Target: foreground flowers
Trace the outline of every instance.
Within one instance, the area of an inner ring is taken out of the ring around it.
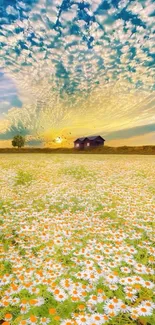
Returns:
[[[155,324],[155,305],[153,298],[155,292],[154,277],[154,263],[155,251],[153,247],[154,235],[153,221],[155,213],[154,194],[155,177],[153,171],[155,167],[155,161],[153,157],[97,156],[46,156],[42,155],[22,156],[3,156],[0,163],[1,181],[0,195],[1,231],[1,265],[1,282],[2,296],[0,304],[1,308],[0,320],[3,325],[19,324],[23,325],[36,324],[62,324],[66,325],[87,324],[95,325],[108,324]],[[24,171],[32,176],[26,177]],[[23,173],[18,173],[23,168]]]

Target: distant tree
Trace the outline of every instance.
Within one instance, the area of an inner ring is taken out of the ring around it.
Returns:
[[[20,135],[16,135],[16,137],[15,135],[12,141],[12,146],[14,147],[18,147],[19,148],[24,147],[25,143],[25,138],[24,137]]]

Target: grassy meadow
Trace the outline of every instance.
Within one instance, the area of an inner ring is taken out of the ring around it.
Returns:
[[[155,235],[155,156],[104,155],[30,154],[0,154],[0,195],[1,267],[0,271],[1,281],[0,324],[9,325],[51,325],[100,325],[104,324],[119,325],[155,325],[155,319],[155,274],[155,247],[154,243]]]

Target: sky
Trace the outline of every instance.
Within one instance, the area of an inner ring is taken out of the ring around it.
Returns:
[[[10,147],[13,135],[20,134],[25,136],[27,146],[59,146],[68,147],[73,146],[73,141],[79,137],[94,135],[101,135],[106,140],[105,144],[114,146],[129,145],[155,145],[155,0],[149,0],[22,0],[0,0],[0,147]]]

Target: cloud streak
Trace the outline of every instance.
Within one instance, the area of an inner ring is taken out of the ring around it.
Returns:
[[[155,132],[155,122],[154,124],[144,125],[136,127],[130,128],[125,129],[109,133],[110,134],[106,134],[107,141],[117,139],[122,139],[127,138],[125,139],[132,137],[146,134]]]

